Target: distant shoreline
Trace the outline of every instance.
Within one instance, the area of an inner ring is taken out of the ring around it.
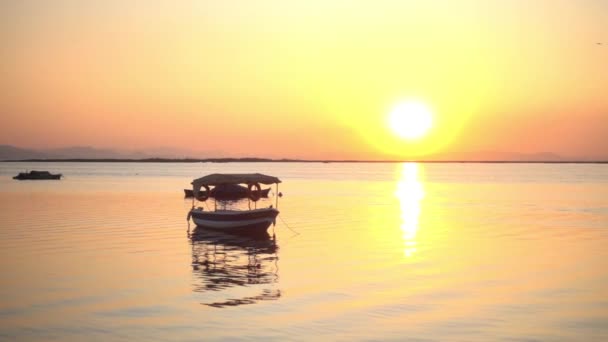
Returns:
[[[94,162],[113,163],[233,163],[237,162],[244,163],[264,162],[277,163],[404,163],[408,162],[423,163],[490,163],[503,164],[507,163],[520,164],[608,164],[608,161],[597,160],[587,161],[568,160],[562,161],[528,161],[490,160],[316,160],[294,159],[277,159],[255,158],[208,158],[204,159],[186,158],[177,159],[169,158],[120,159],[78,159],[33,159],[11,160],[1,160],[0,162],[75,162],[90,163]]]

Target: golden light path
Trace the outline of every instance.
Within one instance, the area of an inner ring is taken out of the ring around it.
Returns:
[[[396,195],[400,203],[402,237],[404,242],[404,255],[408,257],[412,256],[416,251],[416,235],[419,228],[419,220],[421,212],[421,203],[425,195],[423,185],[419,178],[419,165],[416,163],[404,163],[402,167],[401,177],[397,185]]]

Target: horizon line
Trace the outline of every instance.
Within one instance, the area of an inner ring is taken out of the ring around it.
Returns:
[[[401,160],[397,159],[377,160],[366,160],[346,159],[342,160],[324,159],[300,159],[284,158],[278,159],[253,157],[233,158],[159,158],[153,157],[136,159],[130,158],[68,158],[46,159],[30,159],[0,160],[0,162],[96,162],[119,163],[123,162],[142,163],[224,163],[244,162],[246,163],[259,162],[274,162],[295,163],[299,162],[306,163],[409,163],[507,163],[527,163],[550,164],[608,164],[608,160],[508,160],[451,160],[421,159]]]

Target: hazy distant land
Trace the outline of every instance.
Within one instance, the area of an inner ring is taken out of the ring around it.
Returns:
[[[184,151],[166,148],[154,155],[144,152],[137,152],[119,151],[89,147],[71,147],[58,149],[44,150],[26,149],[8,145],[0,145],[0,161],[23,162],[129,162],[152,163],[189,163],[202,162],[219,163],[242,162],[377,162],[416,162],[439,163],[608,163],[608,159],[600,158],[567,158],[551,153],[544,153],[526,154],[520,153],[487,151],[462,153],[438,154],[422,158],[373,160],[333,159],[313,159],[281,158],[277,159],[258,157],[221,157],[199,158],[183,156]]]

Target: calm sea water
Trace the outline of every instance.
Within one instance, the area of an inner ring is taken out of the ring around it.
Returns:
[[[0,340],[145,340],[149,341],[186,340],[459,340],[463,341],[514,340],[608,340],[608,165],[586,164],[452,164],[230,163],[226,164],[58,163],[0,163]],[[182,189],[194,178],[213,172],[262,172],[282,178],[279,220],[274,228],[277,242],[226,236],[195,230],[185,219],[192,202],[183,199]],[[10,177],[26,169],[41,169],[65,174],[62,181],[14,181]]]

